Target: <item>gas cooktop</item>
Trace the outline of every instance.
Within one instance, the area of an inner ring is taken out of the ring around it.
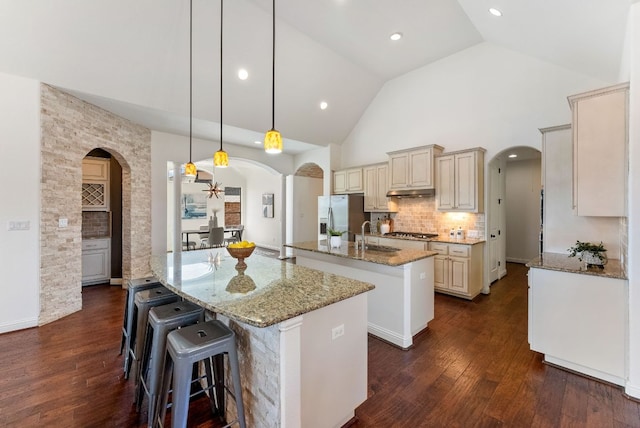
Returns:
[[[426,239],[434,238],[439,235],[436,233],[409,232],[395,231],[386,234],[386,236],[390,236],[403,238]]]

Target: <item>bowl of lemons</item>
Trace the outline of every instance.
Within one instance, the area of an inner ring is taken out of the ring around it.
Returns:
[[[229,254],[238,260],[236,265],[236,269],[241,269],[246,268],[247,265],[244,261],[244,259],[249,257],[255,249],[255,242],[241,241],[239,242],[231,243],[226,247]]]

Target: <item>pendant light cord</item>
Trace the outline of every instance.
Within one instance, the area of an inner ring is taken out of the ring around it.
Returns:
[[[190,0],[190,9],[189,32],[189,144],[190,148],[189,161],[191,164],[192,156],[192,94],[192,70],[193,66],[192,62],[192,35],[193,17],[192,10],[193,0]]]
[[[275,0],[272,0],[272,128],[270,129],[275,129]]]
[[[223,4],[224,0],[220,0],[220,151],[224,150],[223,149],[223,107]]]

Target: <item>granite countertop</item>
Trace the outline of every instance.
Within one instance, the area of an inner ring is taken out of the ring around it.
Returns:
[[[399,266],[439,254],[434,251],[429,251],[406,249],[399,249],[395,252],[383,252],[371,250],[362,251],[361,249],[356,250],[355,246],[353,242],[343,240],[340,248],[330,248],[327,244],[325,239],[318,241],[310,241],[287,244],[284,246],[296,249],[322,253],[344,258],[363,261],[390,266]]]
[[[240,272],[235,269],[237,260],[229,255],[225,248],[218,249],[181,252],[175,258],[173,253],[152,257],[151,264],[152,271],[167,288],[188,300],[198,304],[208,310],[222,314],[234,320],[258,327],[266,327],[374,289],[371,284],[299,266],[276,259],[255,254],[244,260],[248,266],[244,272]],[[219,253],[221,259],[216,262],[215,257]]]
[[[424,239],[425,238],[403,237],[391,236],[379,234],[375,234],[367,233],[366,236],[382,238],[388,239],[405,240],[411,241],[432,242],[450,243],[454,244],[473,245],[486,242],[484,239],[474,238],[468,238],[462,239],[450,238],[447,234],[447,236],[444,235],[432,238]]]
[[[592,267],[586,268],[584,262],[580,262],[577,257],[569,257],[568,254],[554,253],[543,253],[543,254],[527,263],[526,266],[532,268],[536,268],[573,273],[590,275],[613,278],[620,279],[627,279],[626,275],[622,267],[620,260],[613,259],[609,259],[606,265],[602,268]]]

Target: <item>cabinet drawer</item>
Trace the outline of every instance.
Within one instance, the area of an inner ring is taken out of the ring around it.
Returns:
[[[435,251],[442,255],[447,255],[448,253],[448,248],[449,246],[447,244],[434,242],[430,242],[429,244],[429,248],[431,251]]]
[[[455,245],[450,245],[449,248],[449,254],[453,256],[462,257],[469,257],[469,247],[467,246]]]
[[[82,251],[89,250],[108,249],[109,247],[109,239],[86,239],[82,241]]]

